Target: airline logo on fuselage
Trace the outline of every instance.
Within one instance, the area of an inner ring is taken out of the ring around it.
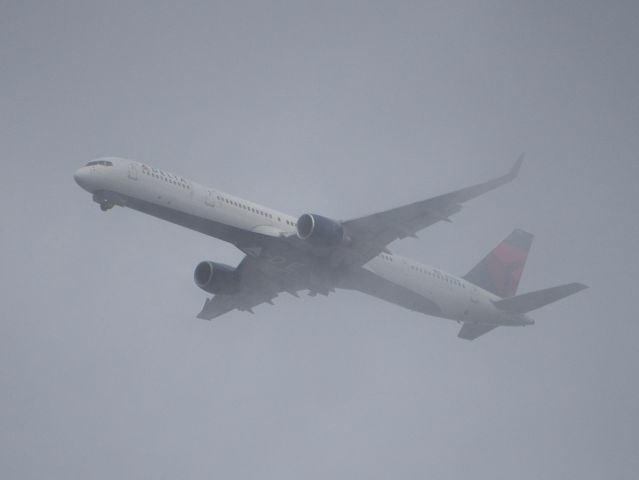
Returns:
[[[183,177],[172,174],[149,166],[143,163],[141,168],[143,173],[148,175],[153,174],[157,175],[183,183],[188,183],[188,181]]]

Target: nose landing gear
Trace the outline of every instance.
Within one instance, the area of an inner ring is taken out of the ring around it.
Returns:
[[[119,201],[118,197],[108,192],[96,192],[93,196],[94,201],[99,204],[101,211],[105,212],[111,209],[116,205],[123,205],[123,203]]]

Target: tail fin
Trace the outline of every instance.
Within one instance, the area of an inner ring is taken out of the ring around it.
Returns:
[[[533,235],[525,231],[516,229],[467,274],[462,278],[503,298],[515,295],[533,239]]]
[[[493,302],[496,307],[509,313],[516,313],[523,314],[542,307],[576,293],[588,287],[578,282],[559,286],[536,291]]]

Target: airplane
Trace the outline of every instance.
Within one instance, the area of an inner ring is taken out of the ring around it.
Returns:
[[[197,286],[213,296],[207,299],[197,318],[211,320],[234,310],[250,312],[259,304],[271,304],[283,292],[298,297],[301,290],[311,296],[328,295],[337,289],[359,291],[416,312],[455,321],[462,324],[457,337],[471,341],[501,326],[525,326],[535,324],[527,313],[588,288],[580,283],[571,283],[517,295],[517,289],[533,239],[533,234],[516,229],[465,275],[460,277],[392,253],[387,246],[394,241],[415,235],[420,231],[439,222],[451,222],[450,217],[460,211],[464,203],[513,180],[518,175],[523,159],[523,154],[507,174],[488,181],[406,205],[361,217],[340,221],[312,213],[305,213],[298,218],[200,184],[178,175],[135,161],[112,157],[100,158],[89,162],[74,173],[75,181],[86,190],[105,212],[116,206],[125,207],[171,222],[233,244],[246,255],[237,267],[203,260],[194,269],[194,280]]]

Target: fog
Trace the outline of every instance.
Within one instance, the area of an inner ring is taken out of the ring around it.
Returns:
[[[0,246],[0,385],[0,477],[9,479],[70,478],[467,479],[634,478],[639,468],[639,420],[637,279],[639,147],[639,8],[636,2],[175,2],[13,1],[0,1]],[[532,328],[500,328],[473,342],[458,340],[456,323],[424,316],[358,293],[341,291],[326,298],[282,296],[251,314],[236,311],[210,322],[195,319],[206,295],[193,284],[192,269],[203,259],[238,264],[243,254],[227,243],[118,207],[104,214],[73,181],[72,172],[92,158],[106,154],[132,158],[291,214],[314,212],[334,218],[352,218],[439,194],[505,173],[523,150],[527,155],[518,180],[467,204],[450,224],[437,224],[413,238],[391,244],[393,252],[463,275],[515,227],[537,235],[519,289],[520,293],[577,280],[591,289],[535,312]]]

